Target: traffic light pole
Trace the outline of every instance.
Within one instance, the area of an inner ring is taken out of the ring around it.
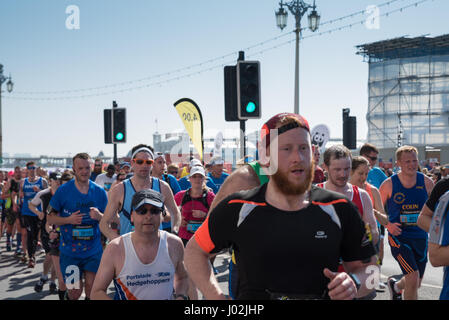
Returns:
[[[115,164],[117,161],[117,143],[113,143],[113,163]],[[113,101],[113,107],[112,107],[113,109],[118,107],[117,103],[115,102],[117,101]],[[112,113],[113,115],[113,110]]]
[[[246,120],[240,120],[240,157],[243,159],[245,159],[246,147],[246,124]],[[245,60],[244,55],[244,51],[239,51],[239,54],[238,61],[243,61]]]

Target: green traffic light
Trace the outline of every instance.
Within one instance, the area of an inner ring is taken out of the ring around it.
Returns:
[[[256,110],[256,106],[254,102],[249,102],[246,107],[246,112],[248,113],[252,113]]]
[[[120,132],[116,134],[116,140],[121,141],[119,140],[123,140],[124,136],[123,133]]]

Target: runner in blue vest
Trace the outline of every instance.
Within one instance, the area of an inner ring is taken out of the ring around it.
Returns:
[[[109,193],[109,199],[104,216],[100,223],[101,232],[110,240],[117,238],[119,234],[110,227],[110,223],[116,221],[118,215],[120,220],[120,235],[132,232],[133,228],[130,218],[131,212],[131,203],[134,193],[146,189],[152,189],[163,194],[165,200],[165,205],[169,212],[172,223],[172,231],[177,233],[180,221],[180,212],[174,200],[172,191],[167,183],[151,176],[151,170],[154,159],[152,147],[142,144],[134,147],[132,150],[131,164],[134,175],[130,178],[114,186]]]
[[[388,285],[392,300],[416,300],[418,297],[418,292],[424,273],[427,261],[427,232],[417,226],[417,222],[419,214],[425,203],[433,187],[433,183],[431,179],[417,171],[418,167],[418,152],[416,148],[411,146],[403,146],[396,150],[396,161],[401,171],[384,181],[379,189],[383,203],[386,207],[390,223],[386,227],[389,233],[388,238],[392,255],[397,261],[404,275],[402,279],[398,281],[391,277],[388,281]]]
[[[38,240],[39,228],[39,219],[37,215],[30,210],[28,204],[38,192],[48,187],[47,181],[41,177],[36,177],[36,167],[34,162],[28,162],[26,165],[28,177],[21,181],[19,198],[23,200],[21,215],[21,219],[22,227],[26,229],[26,233],[22,233],[22,242],[27,245],[25,250],[25,244],[24,247],[24,256],[21,261],[26,262],[26,258],[25,253],[28,253],[28,268],[34,268],[36,262],[35,259],[35,254]]]

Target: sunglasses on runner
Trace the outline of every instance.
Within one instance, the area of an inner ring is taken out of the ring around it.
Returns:
[[[134,211],[140,215],[144,215],[148,213],[149,212],[153,215],[159,215],[162,211],[162,210],[155,208],[148,209],[144,207],[143,207],[136,210]]]
[[[34,170],[37,168],[35,166],[31,166],[26,168],[29,170]]]
[[[366,156],[373,161],[377,161],[378,158],[376,157]]]
[[[133,159],[133,160],[136,164],[141,165],[144,163],[146,163],[148,165],[152,165],[154,161],[155,160],[150,159],[146,160],[140,159]]]

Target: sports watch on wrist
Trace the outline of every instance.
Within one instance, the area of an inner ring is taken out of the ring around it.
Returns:
[[[353,273],[348,273],[349,277],[352,279],[356,286],[357,292],[360,289],[361,285],[361,283],[358,277]]]
[[[189,300],[189,297],[187,295],[181,294],[174,294],[173,297],[174,295],[174,299],[180,298],[179,297],[184,299],[185,300]]]

